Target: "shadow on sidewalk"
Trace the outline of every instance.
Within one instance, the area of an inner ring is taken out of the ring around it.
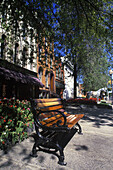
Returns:
[[[84,113],[84,117],[81,120],[81,121],[84,120],[88,122],[93,122],[93,126],[98,127],[96,128],[100,128],[102,126],[109,126],[113,127],[113,110],[110,109],[93,107],[92,108],[90,107],[85,107],[81,109],[78,107],[72,107],[70,106],[69,108],[69,106],[66,108],[67,112],[75,114]]]
[[[7,152],[2,151],[4,150],[0,150],[0,169],[3,169],[9,167],[13,169],[16,169],[17,166],[18,168],[22,166],[22,164],[29,163],[33,162],[32,161],[32,157],[30,156],[30,152],[33,145],[33,139],[27,138],[29,139],[25,139],[23,142],[19,143],[18,143],[14,146],[10,147],[7,151]]]
[[[38,168],[38,166],[45,165],[45,161],[47,165],[47,161],[49,164],[50,159],[55,161],[52,162],[58,163],[57,162],[58,157],[57,154],[51,154],[51,152],[48,156],[46,155],[42,152],[40,152],[38,157],[34,158],[30,156],[30,153],[32,149],[34,142],[33,138],[29,137],[29,138],[18,144],[17,144],[11,148],[10,149],[7,153],[8,154],[4,154],[4,152],[0,150],[0,169],[6,169],[10,167],[10,169],[21,169],[24,167],[25,167],[24,169],[30,169],[26,166],[29,164],[32,168],[32,165]],[[93,126],[99,128],[104,126],[113,127],[113,111],[109,109],[107,109],[101,108],[103,109],[95,108],[82,108],[82,109],[75,107],[71,107],[71,106],[67,108],[66,107],[67,112],[70,112],[74,114],[84,113],[84,116],[80,121],[84,123],[91,122],[93,123]],[[83,151],[88,151],[89,149],[87,146],[82,143],[82,145],[77,144],[73,144],[75,148],[76,151],[80,151],[85,150]],[[48,150],[47,153],[49,153]]]

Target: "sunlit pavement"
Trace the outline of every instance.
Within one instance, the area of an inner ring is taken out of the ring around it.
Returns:
[[[25,140],[21,143],[16,145],[6,154],[3,153],[3,151],[0,151],[0,169],[6,170],[13,170],[11,169],[17,170],[21,169],[22,170],[36,170],[34,169],[45,170],[112,170],[113,168],[113,110],[107,109],[101,108],[103,109],[93,108],[86,108],[80,109],[73,107],[67,108],[68,111],[76,114],[80,113],[84,113],[86,115],[80,121],[81,126],[83,130],[83,135],[76,134],[68,144],[64,150],[65,156],[65,160],[68,164],[66,166],[62,166],[58,164],[57,165],[58,160],[57,156],[52,154],[47,153],[40,151],[36,153],[38,153],[38,157],[34,158],[30,156],[30,154],[33,144],[33,140],[30,136],[27,140]]]

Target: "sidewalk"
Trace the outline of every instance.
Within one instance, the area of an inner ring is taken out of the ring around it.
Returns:
[[[80,112],[85,113],[84,119],[80,120],[80,124],[83,130],[83,135],[76,134],[68,144],[64,150],[65,156],[65,160],[68,164],[65,166],[61,166],[57,164],[58,160],[57,156],[40,151],[38,153],[38,157],[34,158],[30,156],[30,154],[33,144],[33,139],[30,137],[19,144],[17,144],[6,154],[4,154],[0,149],[0,170],[37,170],[91,170],[109,170],[113,169],[113,110],[107,109],[87,108],[80,110],[76,110],[76,108],[72,107],[71,109],[66,109],[70,111],[68,112],[78,113]]]

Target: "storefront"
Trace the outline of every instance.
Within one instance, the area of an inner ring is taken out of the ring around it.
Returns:
[[[10,98],[14,97],[20,99],[29,99],[30,97],[33,98],[38,98],[39,96],[39,88],[44,86],[39,80],[36,76],[37,74],[33,72],[29,71],[26,69],[22,68],[18,66],[12,66],[13,64],[7,62],[7,63],[6,67],[2,67],[0,62],[0,98],[7,97],[5,98]],[[14,69],[13,70],[10,68],[14,67]]]

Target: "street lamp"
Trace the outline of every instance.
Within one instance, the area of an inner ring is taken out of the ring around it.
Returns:
[[[112,106],[113,104],[113,82],[112,84],[113,76],[113,70],[111,68],[109,72],[111,78],[111,82],[112,92]]]

